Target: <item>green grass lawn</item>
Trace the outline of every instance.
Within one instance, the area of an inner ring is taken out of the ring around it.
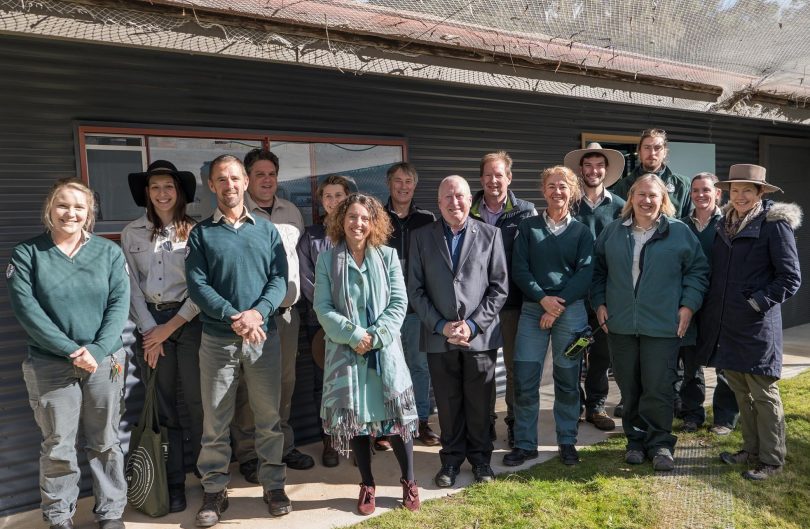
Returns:
[[[658,499],[672,492],[662,488],[674,486],[671,481],[654,478],[650,463],[633,467],[624,463],[624,437],[618,434],[605,442],[581,450],[582,463],[575,467],[566,467],[555,459],[516,474],[500,476],[494,483],[472,486],[453,496],[423,503],[421,513],[410,513],[400,509],[363,522],[358,527],[395,529],[564,528],[672,528],[684,526],[677,510]],[[724,465],[714,458],[710,464],[717,465],[717,471],[678,482],[679,492],[685,487],[717,488],[733,497],[733,526],[741,529],[810,528],[810,371],[780,384],[787,421],[787,462],[781,475],[764,482],[755,483],[742,479],[739,468]],[[740,434],[736,432],[724,438],[713,436],[704,430],[695,434],[678,434],[682,442],[694,441],[707,445],[713,454],[738,450],[741,444]],[[704,526],[728,527],[726,520]]]

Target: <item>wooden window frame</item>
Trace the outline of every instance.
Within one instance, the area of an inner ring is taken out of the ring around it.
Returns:
[[[259,141],[263,147],[272,149],[272,143],[282,142],[388,146],[401,148],[403,161],[408,161],[408,138],[379,135],[351,135],[311,133],[301,133],[285,131],[235,129],[212,127],[190,127],[148,124],[116,123],[77,121],[74,125],[74,132],[76,156],[76,173],[85,184],[90,185],[86,136],[98,134],[128,136],[139,136],[144,138],[145,163],[147,167],[152,161],[149,146],[149,137],[206,138],[214,138],[219,140],[250,141]],[[310,180],[313,205],[317,203],[316,192],[318,183],[315,177],[317,166],[313,158]],[[120,241],[120,231],[106,232],[97,233],[112,240]]]

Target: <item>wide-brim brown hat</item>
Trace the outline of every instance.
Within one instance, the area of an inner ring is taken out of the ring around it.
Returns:
[[[611,186],[620,179],[625,167],[625,162],[624,155],[619,151],[612,149],[603,149],[599,143],[594,142],[587,145],[586,149],[579,149],[569,152],[564,159],[564,165],[578,175],[580,175],[580,163],[583,157],[588,154],[595,153],[603,155],[608,161],[605,178],[603,184],[606,189]]]
[[[325,333],[323,329],[319,328],[312,339],[311,350],[312,357],[315,363],[323,370],[325,361]]]
[[[149,178],[158,175],[167,175],[172,176],[179,185],[185,197],[187,205],[193,203],[196,190],[196,178],[192,172],[186,171],[178,171],[175,166],[171,162],[164,160],[156,160],[149,164],[146,172],[131,173],[127,176],[131,193],[136,204],[141,207],[146,207],[147,201],[147,194],[146,190]]]
[[[778,191],[783,193],[782,189],[766,182],[766,170],[764,167],[752,164],[735,164],[730,167],[728,179],[716,183],[714,186],[724,190],[730,190],[730,183],[750,183],[763,187],[763,192],[768,193]]]

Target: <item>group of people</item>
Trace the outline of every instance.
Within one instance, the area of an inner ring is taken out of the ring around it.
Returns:
[[[184,449],[189,442],[205,494],[195,525],[213,527],[228,507],[229,465],[234,454],[247,481],[261,484],[270,514],[278,517],[293,510],[285,491],[286,468],[307,469],[315,460],[297,450],[289,423],[300,323],[296,302],[306,299],[305,327],[317,364],[316,398],[323,427],[322,464],[335,467],[351,450],[361,477],[357,512],[368,515],[376,510],[371,448],[392,449],[401,469],[402,506],[417,511],[421,505],[413,465],[413,441],[441,446],[436,486],[452,487],[466,459],[477,482],[492,481],[496,351],[502,347],[507,376],[506,421],[510,449],[502,463],[515,467],[537,457],[539,388],[547,351],[551,349],[557,443],[563,464],[578,464],[577,435],[581,417],[603,431],[616,428],[605,408],[610,368],[621,391],[627,463],[640,464],[649,458],[657,471],[674,468],[673,418],[680,412],[686,431],[694,431],[705,421],[703,365],[715,367],[726,386],[715,394],[715,434],[733,430],[739,408],[743,449],[719,456],[728,464],[751,464],[744,477],[762,480],[781,471],[785,456],[785,424],[777,383],[781,373],[781,304],[799,289],[800,275],[794,233],[802,218],[798,206],[770,201],[763,195],[780,190],[766,181],[764,167],[734,164],[724,182],[707,172],[687,180],[666,166],[667,133],[653,128],[643,132],[638,147],[641,165],[623,179],[624,155],[596,144],[568,153],[563,164],[542,171],[539,185],[547,206],[540,211],[511,192],[512,160],[505,151],[485,155],[480,164],[481,191],[473,197],[468,182],[457,174],[442,179],[437,191],[439,218],[413,203],[419,175],[410,163],[396,163],[388,171],[389,202],[358,192],[352,179],[334,174],[322,181],[316,190],[326,221],[306,228],[297,207],[277,195],[279,160],[270,150],[254,149],[242,160],[227,154],[212,160],[207,183],[218,203],[212,216],[196,224],[185,212],[196,191],[195,176],[161,160],[128,177],[133,199],[146,213],[122,231],[121,246],[92,234],[95,195],[77,179],[58,180],[44,202],[45,233],[15,247],[6,275],[14,313],[29,336],[29,353],[22,367],[32,409],[43,436],[40,465],[43,516],[53,529],[70,529],[79,491],[75,443],[81,429],[93,479],[96,517],[101,529],[121,529],[126,496],[123,455],[118,439],[126,360],[121,337],[128,316],[136,323],[136,357],[144,379],[156,376],[160,421],[169,431],[167,470],[171,512],[186,509]],[[191,420],[187,440],[178,413],[178,388]],[[431,430],[431,384],[441,433]],[[730,202],[721,208],[721,190],[729,190]]]

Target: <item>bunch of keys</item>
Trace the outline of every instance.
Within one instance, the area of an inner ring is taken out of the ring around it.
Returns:
[[[123,371],[123,366],[119,363],[117,361],[114,356],[111,356],[111,364],[110,379],[113,381],[117,381],[118,377],[122,375]]]

